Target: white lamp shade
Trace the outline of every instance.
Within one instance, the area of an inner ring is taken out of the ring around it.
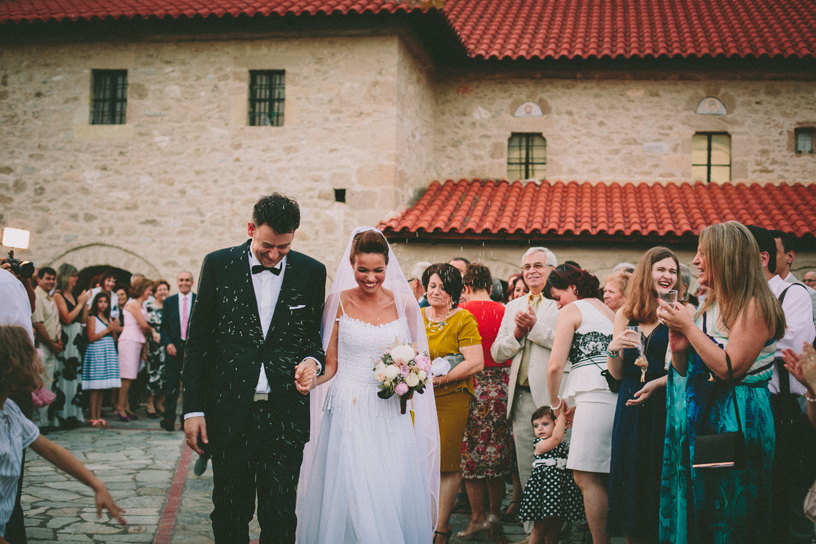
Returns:
[[[6,227],[3,231],[2,245],[8,247],[19,249],[27,249],[29,246],[30,232],[26,230]]]

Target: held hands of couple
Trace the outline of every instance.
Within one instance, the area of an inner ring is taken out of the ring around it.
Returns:
[[[318,367],[316,362],[311,359],[305,359],[300,364],[295,367],[295,384],[298,391],[302,394],[306,395],[315,387]]]

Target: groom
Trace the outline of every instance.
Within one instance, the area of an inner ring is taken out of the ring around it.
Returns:
[[[323,310],[326,275],[325,267],[314,259],[289,249],[301,219],[296,200],[274,193],[256,202],[247,234],[252,238],[242,245],[213,252],[205,257],[201,272],[199,293],[191,318],[184,363],[184,428],[188,445],[201,455],[206,447],[212,456],[214,481],[212,523],[216,544],[249,543],[248,525],[253,516],[257,493],[261,543],[294,543],[297,521],[295,513],[296,490],[304,445],[309,439],[309,406],[307,394],[314,385],[307,377],[320,371],[324,355],[321,348],[320,325]]]

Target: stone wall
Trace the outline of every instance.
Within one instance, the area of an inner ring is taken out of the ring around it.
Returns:
[[[404,210],[433,179],[502,178],[506,176],[506,145],[511,132],[542,132],[547,139],[549,180],[689,180],[691,136],[697,131],[726,131],[732,134],[733,180],[816,181],[816,155],[793,154],[793,128],[816,125],[814,82],[707,81],[599,79],[557,79],[531,75],[465,74],[438,67],[407,30],[393,29],[296,35],[143,36],[135,41],[0,46],[0,225],[32,230],[32,248],[18,255],[40,264],[107,264],[171,278],[181,269],[197,271],[206,252],[243,242],[252,205],[260,195],[279,190],[298,199],[304,216],[294,247],[325,262],[331,274],[353,228],[376,223]],[[261,69],[286,70],[285,126],[247,127],[248,71]],[[89,125],[91,70],[128,69],[127,125]],[[400,246],[406,270],[414,260],[445,260],[457,253],[484,258],[504,278],[515,268],[521,249],[494,244],[485,258],[486,246]],[[559,252],[602,273],[623,258],[620,251],[578,243]],[[720,97],[730,113],[723,117],[695,115],[698,100],[711,95]],[[541,105],[543,117],[515,118],[512,113],[525,100]],[[335,202],[335,189],[346,189],[346,203]]]
[[[691,140],[695,132],[728,132],[732,137],[732,181],[816,182],[816,154],[797,155],[792,144],[795,127],[816,125],[816,82],[812,81],[688,80],[634,80],[621,73],[621,79],[555,79],[535,76],[510,78],[481,74],[450,76],[438,84],[436,138],[437,157],[435,179],[483,178],[506,179],[507,141],[513,131],[543,133],[547,143],[547,179],[570,181],[691,181]],[[728,115],[720,116],[695,114],[699,101],[708,96],[718,97],[728,109]],[[530,100],[541,106],[544,116],[517,118],[512,116],[519,105]]]
[[[398,208],[395,181],[397,156],[398,78],[407,79],[409,92],[401,92],[401,122],[413,126],[405,112],[427,98],[423,76],[413,64],[397,36],[366,36],[193,41],[19,46],[5,46],[0,53],[0,106],[4,130],[0,139],[0,225],[32,230],[31,249],[17,254],[41,264],[97,258],[104,260],[91,264],[131,265],[141,271],[173,278],[182,267],[197,271],[206,252],[243,242],[252,205],[260,195],[277,190],[298,198],[304,218],[294,247],[332,264],[344,249],[349,231],[361,224],[377,224],[385,212]],[[285,125],[281,127],[247,127],[248,70],[281,69],[286,71]],[[105,126],[88,124],[92,69],[128,69],[127,124]],[[422,148],[428,127],[417,122],[409,152]],[[427,166],[404,166],[406,177],[427,179]],[[347,189],[346,203],[335,202],[335,188]],[[125,262],[124,253],[135,255],[136,263]],[[122,250],[118,253],[105,250],[110,246]]]

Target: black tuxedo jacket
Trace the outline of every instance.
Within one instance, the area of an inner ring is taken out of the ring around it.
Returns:
[[[182,340],[181,333],[181,321],[179,313],[179,294],[165,298],[164,304],[161,331],[162,342],[165,346],[172,344],[178,348],[181,344]],[[190,311],[194,307],[196,300],[196,293],[191,293],[191,304]],[[188,331],[190,321],[188,318]]]
[[[274,412],[286,424],[291,440],[305,443],[309,437],[309,397],[298,392],[294,382],[295,366],[308,356],[324,363],[320,330],[325,295],[326,267],[310,257],[294,251],[289,252],[279,297],[267,335],[264,340],[248,259],[250,240],[244,244],[210,253],[203,262],[197,300],[192,313],[185,351],[183,413],[205,412],[208,435],[212,448],[228,448],[249,415],[262,363],[272,392],[269,396]]]

